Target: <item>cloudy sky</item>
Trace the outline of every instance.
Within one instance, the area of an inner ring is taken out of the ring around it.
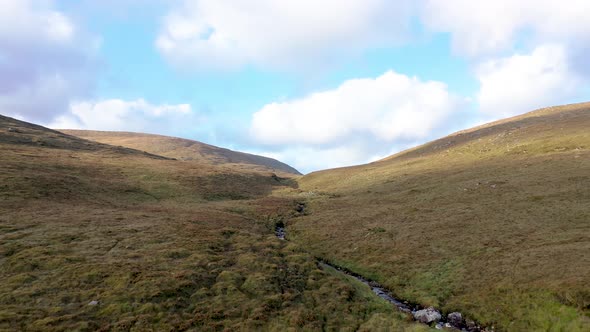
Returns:
[[[590,100],[590,0],[481,0],[76,0],[0,0],[0,113],[55,128],[137,131],[183,137],[280,159],[303,172],[368,162],[472,125],[522,113],[544,106]]]

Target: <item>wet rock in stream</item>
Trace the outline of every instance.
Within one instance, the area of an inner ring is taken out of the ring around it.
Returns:
[[[448,313],[447,320],[451,325],[457,326],[461,326],[461,325],[463,322],[463,318],[461,313],[457,312],[453,312],[449,314]]]
[[[414,319],[420,322],[425,324],[429,324],[433,322],[437,322],[441,320],[442,316],[437,310],[432,307],[416,311],[413,313]]]
[[[494,332],[493,326],[491,329],[480,326],[472,320],[465,320],[460,312],[452,312],[445,316],[439,311],[432,307],[424,308],[418,305],[412,305],[406,301],[395,298],[388,290],[376,282],[365,278],[353,272],[341,267],[333,265],[322,259],[318,259],[318,265],[321,269],[330,268],[334,269],[359,281],[370,287],[375,294],[393,305],[402,312],[409,314],[417,321],[431,326],[440,329],[471,332]],[[275,234],[281,240],[285,240],[286,230],[283,222],[278,222],[275,226]]]
[[[284,227],[280,226],[277,225],[275,228],[275,235],[281,240],[285,240],[285,237],[286,233]]]

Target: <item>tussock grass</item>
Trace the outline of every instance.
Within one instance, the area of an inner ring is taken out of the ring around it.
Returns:
[[[213,165],[221,165],[230,166],[234,169],[251,170],[255,170],[269,172],[274,172],[288,176],[299,175],[300,173],[290,166],[271,158],[234,151],[187,139],[142,133],[120,132],[77,130],[61,130],[65,133],[78,137],[115,146],[122,146],[184,161],[196,161]]]
[[[459,310],[487,325],[510,331],[581,331],[590,329],[590,185],[590,103],[544,109],[458,133],[371,164],[312,173],[299,180],[301,195],[308,192],[308,215],[295,219],[289,226],[291,239],[318,255],[378,281],[396,292],[398,296],[426,305],[440,306],[447,311]]]
[[[415,325],[391,315],[391,309],[373,303],[364,291],[360,291],[349,282],[318,268],[314,257],[296,245],[279,241],[274,235],[274,224],[295,207],[293,199],[268,195],[275,189],[287,189],[294,184],[287,179],[278,179],[269,172],[205,163],[175,161],[129,149],[112,147],[79,139],[3,117],[0,127],[0,281],[0,331],[57,331],[176,331],[271,330],[277,331],[352,330],[362,327],[389,329],[393,326],[409,328]],[[34,142],[49,142],[43,146]]]

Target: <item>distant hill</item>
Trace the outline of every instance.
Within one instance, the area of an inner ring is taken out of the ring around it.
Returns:
[[[65,133],[82,138],[107,144],[127,147],[163,156],[186,161],[197,161],[206,162],[214,165],[227,164],[235,164],[242,167],[299,175],[300,173],[292,167],[286,164],[271,158],[235,151],[210,145],[197,141],[160,135],[126,132],[99,131],[79,130],[59,130]]]
[[[0,330],[286,330],[295,326],[301,330],[342,330],[352,327],[361,331],[385,330],[416,331],[421,330],[365,288],[316,264],[318,258],[375,281],[410,303],[439,308],[444,315],[456,311],[496,331],[590,331],[590,103],[547,108],[465,130],[369,164],[315,172],[305,176],[289,178],[273,175],[266,164],[253,164],[257,156],[242,154],[192,141],[154,135],[67,131],[80,137],[0,116],[0,281]],[[280,222],[286,227],[287,241],[278,240],[273,231]]]
[[[172,159],[165,157],[156,155],[126,147],[114,146],[84,139],[70,135],[38,125],[19,120],[6,116],[0,115],[0,143],[6,144],[25,145],[35,147],[43,147],[77,151],[107,151],[135,155],[142,155],[157,159]]]
[[[281,241],[274,235],[275,223],[283,211],[294,213],[295,204],[289,197],[270,197],[275,188],[284,193],[296,185],[295,180],[273,175],[265,167],[262,172],[249,164],[221,163],[215,166],[210,160],[186,162],[86,140],[7,117],[0,118],[0,331],[287,331],[296,326],[300,331],[343,330],[351,326],[360,326],[359,330],[374,330],[380,326],[413,327],[405,318],[383,303],[364,285],[358,285],[319,266],[314,258],[296,245]]]
[[[590,331],[590,160],[590,102],[542,109],[518,116],[465,130],[369,164],[315,172],[298,179],[300,194],[308,197],[308,215],[287,226],[290,236],[316,255],[379,281],[405,299],[427,306],[439,306],[446,312],[458,310],[488,326],[494,325],[499,331]]]
[[[128,147],[116,146],[85,139],[23,121],[0,115],[0,148],[2,159],[0,166],[0,199],[19,200],[34,197],[45,197],[49,199],[73,199],[85,201],[123,201],[123,197],[133,199],[139,197],[150,200],[180,199],[180,197],[190,197],[190,200],[204,200],[243,199],[267,194],[273,187],[288,184],[291,180],[272,175],[268,168],[252,166],[248,164],[214,163],[207,160],[193,163],[182,162],[172,158],[142,151]]]

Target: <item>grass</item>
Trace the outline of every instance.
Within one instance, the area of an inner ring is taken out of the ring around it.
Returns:
[[[129,330],[207,331],[244,330],[307,331],[311,330],[390,331],[427,329],[409,321],[370,293],[370,289],[346,276],[316,265],[318,256],[379,282],[397,295],[412,302],[440,307],[444,312],[457,311],[499,331],[586,331],[590,329],[590,222],[590,104],[580,104],[542,110],[464,131],[367,165],[318,172],[299,178],[272,175],[267,169],[231,163],[218,164],[209,159],[185,161],[174,160],[127,148],[100,144],[2,117],[0,128],[0,330],[62,331]],[[289,242],[279,241],[273,234],[276,223],[287,225]],[[307,203],[303,213],[294,212],[300,201]]]
[[[271,173],[197,161],[187,162],[171,160],[129,149],[109,146],[79,139],[7,118],[0,118],[0,281],[0,330],[55,331],[179,331],[269,330],[284,331],[382,329],[414,329],[416,325],[390,313],[391,309],[375,302],[350,282],[318,267],[315,258],[296,244],[280,241],[274,235],[274,223],[289,215],[296,205],[292,199],[269,195],[275,189],[291,190],[294,180],[274,178]]]
[[[288,176],[296,175],[300,174],[297,170],[285,164],[271,158],[234,151],[186,139],[157,135],[138,133],[79,130],[63,130],[63,132],[78,137],[115,146],[123,146],[163,156],[185,161],[196,161],[213,165],[220,165],[231,166],[232,169],[253,170],[268,172],[274,172]]]
[[[398,296],[421,304],[438,306],[447,311],[459,310],[484,324],[508,331],[582,331],[590,329],[590,260],[590,118],[590,104],[580,104],[541,110],[455,134],[371,164],[312,173],[300,179],[295,194],[307,199],[309,213],[288,223],[291,239],[316,254],[372,278],[396,292]]]

